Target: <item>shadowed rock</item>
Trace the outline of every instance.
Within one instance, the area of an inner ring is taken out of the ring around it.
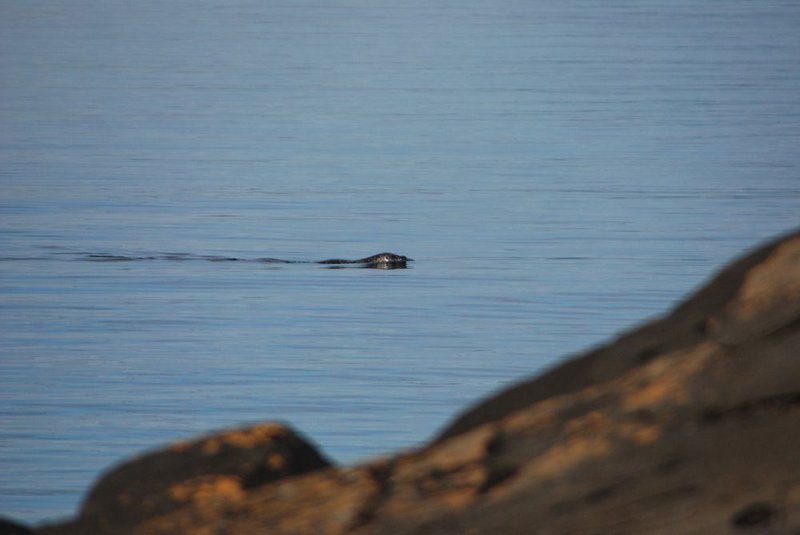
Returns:
[[[0,517],[0,535],[27,535],[33,532],[27,527],[2,517]]]
[[[125,530],[106,523],[107,533],[152,534],[498,534],[565,534],[800,533],[800,338],[800,235],[796,232],[738,260],[671,313],[529,381],[522,382],[468,410],[423,449],[349,468],[329,467],[290,477],[264,477],[257,486],[244,484],[252,470],[234,476],[237,485],[203,484],[206,473],[184,475],[185,465],[202,461],[203,444],[164,458],[163,471],[177,470],[174,476],[160,477],[163,470],[108,474],[92,492],[81,517],[74,523],[40,529],[39,534],[87,534],[87,518],[125,518]],[[124,486],[142,489],[134,501],[119,501]],[[146,504],[145,496],[155,496],[155,506]],[[134,467],[149,457],[122,466]]]
[[[262,424],[256,426],[226,431],[197,440],[177,443],[165,449],[158,450],[127,462],[113,469],[103,476],[90,492],[72,529],[79,529],[81,533],[124,533],[133,526],[154,517],[162,516],[182,508],[199,508],[207,515],[225,515],[237,510],[247,492],[275,480],[292,475],[298,475],[330,466],[329,462],[310,445],[288,428],[278,424]]]

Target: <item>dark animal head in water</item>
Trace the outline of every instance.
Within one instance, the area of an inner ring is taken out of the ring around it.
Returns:
[[[385,252],[355,261],[358,263],[371,264],[401,265],[399,264],[405,265],[407,261],[413,260],[405,256],[393,254],[394,253]]]
[[[406,263],[413,260],[407,257],[388,252],[382,253],[355,260],[335,259],[323,260],[318,263],[331,265],[350,264],[359,264],[365,267],[384,269],[393,269],[406,267]]]

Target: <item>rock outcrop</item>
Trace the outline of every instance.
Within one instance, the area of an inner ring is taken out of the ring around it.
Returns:
[[[105,474],[90,492],[77,520],[55,530],[60,533],[132,533],[136,526],[155,518],[162,518],[182,509],[196,510],[213,525],[217,516],[237,507],[250,490],[277,480],[310,472],[331,466],[329,461],[289,428],[280,424],[268,423],[250,427],[230,430],[192,441],[180,442],[124,463]]]
[[[270,425],[220,434],[133,460],[108,473],[92,491],[79,517],[70,523],[38,529],[39,535],[106,534],[360,534],[561,534],[800,533],[800,233],[792,234],[753,252],[719,273],[710,283],[669,314],[534,379],[520,383],[466,411],[425,448],[353,467],[334,467],[286,427]]]

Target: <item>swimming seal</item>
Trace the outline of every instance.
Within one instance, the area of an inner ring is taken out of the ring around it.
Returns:
[[[330,265],[353,264],[362,264],[366,267],[370,267],[386,269],[405,267],[407,263],[410,259],[408,257],[388,252],[386,252],[355,260],[331,259],[316,262],[318,263]]]
[[[151,255],[123,255],[104,253],[84,253],[80,256],[85,260],[100,262],[115,262],[157,260],[177,260],[181,261],[194,260],[203,260],[215,262],[247,262],[293,264],[305,264],[314,263],[337,267],[351,266],[378,269],[402,269],[407,267],[407,262],[414,260],[405,256],[387,252],[353,260],[336,258],[313,262],[298,260],[287,260],[275,258],[245,258],[209,255],[197,255],[185,253],[166,253]]]

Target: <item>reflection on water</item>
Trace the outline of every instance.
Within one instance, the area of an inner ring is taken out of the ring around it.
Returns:
[[[0,120],[0,240],[0,381],[0,512],[29,521],[70,514],[99,471],[143,448],[217,428],[263,419],[289,421],[342,463],[412,445],[430,436],[458,409],[515,378],[534,373],[668,307],[741,249],[799,224],[800,3],[675,1],[665,5],[587,2],[371,2],[306,3],[66,0],[58,3],[6,2],[0,9]],[[321,269],[365,264],[314,264],[319,260],[396,250],[415,258],[409,269]]]

